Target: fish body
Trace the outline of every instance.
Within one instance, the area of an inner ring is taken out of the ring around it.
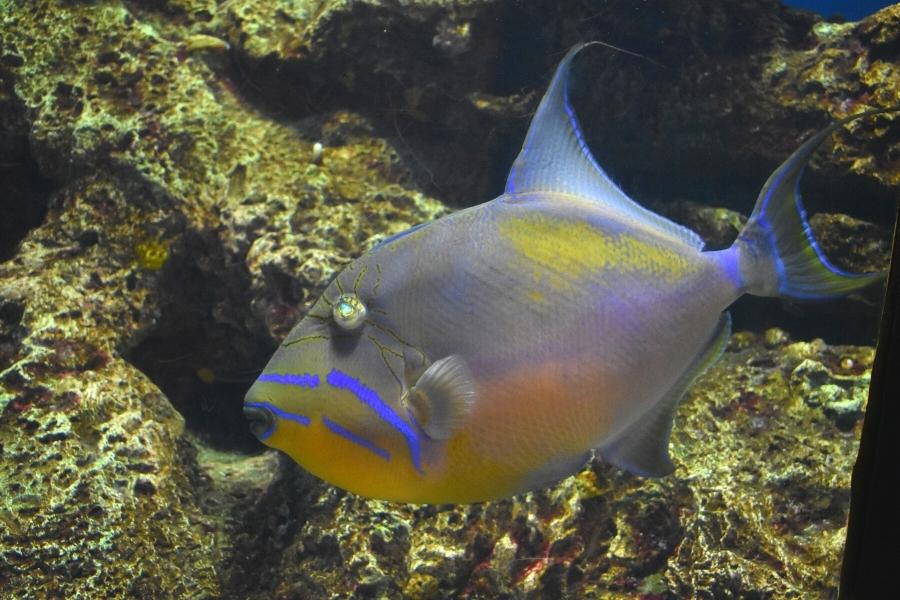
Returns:
[[[390,238],[356,260],[341,273],[284,341],[246,397],[245,409],[262,441],[285,452],[316,476],[361,495],[408,502],[471,502],[499,498],[547,485],[577,471],[595,451],[606,460],[644,476],[662,475],[672,470],[667,448],[674,412],[688,385],[721,354],[730,332],[726,308],[743,293],[816,297],[845,293],[876,280],[878,275],[849,275],[830,266],[815,246],[796,197],[796,182],[809,155],[838,123],[806,143],[769,178],[746,229],[731,249],[705,253],[696,234],[636,205],[609,180],[588,152],[566,95],[568,68],[580,46],[564,58],[537,113],[502,196]]]

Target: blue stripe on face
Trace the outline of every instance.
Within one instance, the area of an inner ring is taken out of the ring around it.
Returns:
[[[365,448],[384,459],[390,461],[390,452],[378,446],[369,440],[352,432],[326,417],[322,418],[324,424],[330,431],[355,443]]]
[[[284,374],[276,373],[263,373],[258,379],[259,381],[275,383],[285,385],[289,385],[313,389],[319,386],[320,381],[318,375],[285,373]]]
[[[375,411],[378,417],[395,429],[405,438],[411,457],[414,466],[419,473],[423,473],[421,462],[421,450],[418,436],[411,426],[391,409],[380,397],[375,391],[364,385],[358,380],[334,368],[326,377],[326,382],[331,386],[337,389],[343,389],[351,392],[363,403]]]
[[[244,406],[263,408],[270,411],[278,417],[287,420],[293,421],[307,427],[310,423],[310,418],[304,415],[289,412],[279,408],[267,402],[247,402]],[[258,437],[259,441],[263,441],[269,437],[274,430],[274,422],[271,427]]]

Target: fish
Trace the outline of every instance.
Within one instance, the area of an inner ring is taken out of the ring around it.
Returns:
[[[750,218],[731,248],[707,252],[698,234],[640,206],[615,185],[591,154],[567,94],[571,62],[590,43],[574,46],[561,61],[537,109],[501,196],[388,237],[341,271],[281,343],[245,397],[243,411],[259,441],[281,451],[318,478],[361,496],[408,503],[470,503],[498,499],[546,487],[580,470],[593,456],[642,477],[661,477],[674,471],[668,447],[677,406],[694,380],[720,357],[730,338],[729,306],[744,294],[814,299],[844,295],[883,279],[883,273],[846,273],[829,262],[813,238],[801,202],[797,183],[812,153],[831,133],[851,120],[882,111],[858,114],[833,123],[804,142],[765,182]]]

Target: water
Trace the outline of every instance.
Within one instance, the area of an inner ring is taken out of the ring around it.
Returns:
[[[790,6],[819,13],[824,16],[838,15],[848,20],[860,20],[886,6],[890,6],[893,3],[876,0],[793,0],[785,3]]]
[[[570,97],[587,145],[614,182],[639,203],[696,231],[713,251],[731,246],[768,175],[816,130],[847,114],[897,104],[895,7],[859,26],[783,10],[777,2],[691,1],[554,3],[485,1],[476,5],[276,2],[65,3],[0,1],[0,556],[0,598],[581,598],[830,598],[837,587],[849,505],[849,485],[864,413],[881,302],[880,284],[827,303],[744,296],[732,306],[733,332],[721,359],[694,383],[677,409],[668,449],[675,471],[661,478],[638,477],[597,458],[556,485],[486,503],[415,505],[363,498],[322,481],[252,436],[242,410],[245,394],[282,341],[344,267],[388,236],[498,196],[557,63],[579,41],[602,40],[641,56],[592,46],[574,62]],[[861,272],[886,269],[898,177],[894,161],[899,129],[886,114],[854,122],[834,135],[815,156],[800,186],[813,233],[828,258],[843,270]],[[332,429],[313,470],[348,487],[368,477],[389,491],[411,484],[372,475],[382,456],[361,442],[389,451],[393,465],[409,459],[408,438],[390,447],[370,429]],[[447,335],[508,320],[509,313],[477,290],[467,294],[474,312]],[[485,428],[522,446],[512,456],[526,456],[536,439],[513,411]],[[544,419],[563,438],[584,423],[561,402]],[[448,243],[423,258],[454,265],[471,248]],[[431,448],[399,400],[380,392],[425,449]],[[585,350],[584,373],[616,353],[599,343]],[[415,360],[375,334],[386,364]],[[317,390],[350,385],[322,370]],[[309,412],[310,427],[350,417]],[[636,372],[634,386],[659,375],[662,364]],[[523,347],[527,331],[488,341],[514,340],[510,353]],[[662,343],[664,332],[635,347],[629,356]],[[408,341],[425,337],[421,324],[399,336]],[[390,318],[409,323],[421,304]],[[432,469],[437,455],[422,451],[424,470]],[[443,315],[430,311],[425,322],[441,328]],[[522,414],[539,394],[521,393]],[[524,249],[548,248],[537,235]],[[371,316],[384,307],[363,298]]]

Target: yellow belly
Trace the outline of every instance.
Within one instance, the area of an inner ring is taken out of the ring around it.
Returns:
[[[614,389],[597,369],[564,367],[556,363],[535,368],[531,366],[507,373],[503,376],[478,382],[478,399],[470,417],[455,435],[444,444],[423,439],[422,453],[423,471],[416,470],[404,445],[390,446],[392,456],[390,463],[357,444],[334,435],[316,418],[307,426],[285,421],[266,443],[283,450],[304,468],[322,479],[360,495],[410,503],[466,503],[502,498],[523,491],[535,471],[562,458],[580,456],[595,444],[612,422],[609,402],[603,398],[615,398],[620,390]]]

